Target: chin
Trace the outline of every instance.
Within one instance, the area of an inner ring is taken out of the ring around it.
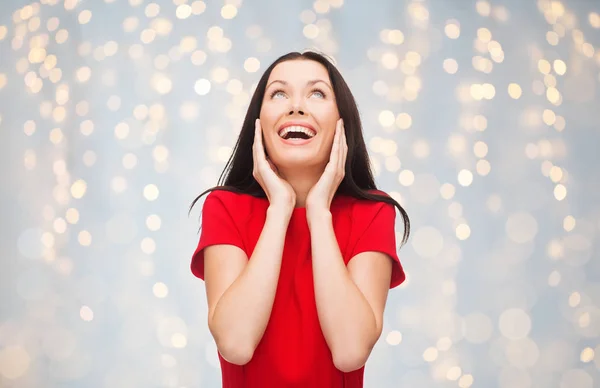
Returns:
[[[279,168],[294,168],[298,167],[309,168],[320,166],[322,162],[318,160],[313,153],[307,152],[303,152],[303,150],[293,150],[287,152],[283,155],[277,155],[278,157],[274,160],[275,164]]]

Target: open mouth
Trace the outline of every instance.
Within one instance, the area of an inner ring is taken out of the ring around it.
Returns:
[[[279,135],[282,139],[287,140],[306,140],[311,139],[316,136],[316,132],[308,128],[301,126],[288,126],[279,131]]]

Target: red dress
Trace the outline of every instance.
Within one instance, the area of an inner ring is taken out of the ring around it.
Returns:
[[[270,319],[263,336],[250,362],[243,366],[231,364],[219,356],[222,373],[223,388],[307,388],[335,387],[356,388],[363,387],[364,367],[349,373],[344,373],[335,368],[332,357],[319,324],[317,313],[312,272],[310,237],[305,208],[295,208],[289,223],[283,253],[279,280]],[[395,208],[387,203],[358,200],[351,197],[337,196],[330,207],[335,234],[345,263],[358,253],[369,251],[378,251],[387,254],[394,261],[390,289],[404,282],[405,275],[397,255],[395,232]],[[201,236],[191,262],[191,271],[196,277],[204,279],[203,250],[207,246],[219,244],[230,244],[240,247],[250,259],[265,222],[268,200],[224,191],[214,191],[209,193],[203,206]]]

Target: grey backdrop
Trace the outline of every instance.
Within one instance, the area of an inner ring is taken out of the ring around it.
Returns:
[[[188,218],[187,208],[194,196],[215,183],[236,139],[253,87],[269,63],[284,52],[314,48],[333,56],[358,100],[378,185],[401,201],[411,217],[414,234],[399,253],[408,274],[406,284],[390,293],[383,333],[366,367],[366,387],[590,388],[600,386],[600,264],[598,248],[600,233],[600,128],[600,5],[599,1],[497,0],[282,1],[102,0],[1,1],[0,8],[0,168],[1,174],[0,387],[86,388],[217,387],[220,379],[215,346],[207,329],[204,284],[190,274],[189,261],[196,244],[201,202]]]

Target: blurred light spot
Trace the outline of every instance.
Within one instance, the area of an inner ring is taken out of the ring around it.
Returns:
[[[391,330],[386,337],[386,342],[391,345],[395,346],[399,345],[402,341],[402,333],[396,330]]]
[[[399,158],[395,155],[390,156],[386,157],[385,162],[386,169],[391,172],[397,172],[401,167],[401,162]]]
[[[588,19],[591,26],[596,29],[600,29],[600,16],[598,13],[594,12],[590,12],[589,16],[588,14]]]
[[[585,363],[591,362],[594,358],[595,354],[594,349],[593,349],[589,347],[585,347],[587,348],[583,349],[580,355],[580,360]]]
[[[488,151],[488,147],[486,143],[482,141],[477,141],[474,146],[473,148],[475,156],[480,157],[478,158],[483,158],[487,155]]]
[[[549,74],[551,70],[551,66],[549,62],[548,61],[544,59],[540,59],[538,62],[538,70],[543,74]]]
[[[448,58],[443,61],[443,68],[447,73],[451,74],[455,74],[458,70],[458,63],[455,59],[451,58]]]
[[[0,376],[9,380],[15,380],[23,376],[27,373],[31,362],[31,358],[27,351],[20,346],[14,346],[10,345],[0,349]]]
[[[244,70],[250,73],[254,73],[257,72],[260,68],[260,62],[256,57],[251,57],[246,59],[244,63]]]
[[[379,117],[379,122],[382,126],[387,127],[394,125],[395,119],[394,113],[388,110],[385,110],[380,112]]]
[[[557,184],[554,189],[554,197],[559,201],[560,201],[564,200],[567,194],[567,190],[565,186],[561,184]]]
[[[563,242],[555,239],[556,240],[552,240],[548,243],[547,252],[548,256],[553,259],[557,260],[563,257],[564,257],[564,250],[565,250]]]
[[[399,30],[390,30],[388,34],[387,35],[388,43],[396,45],[400,45],[404,42],[405,38],[403,33]]]
[[[455,381],[461,376],[462,372],[461,368],[457,366],[452,366],[454,367],[449,368],[446,374],[446,377],[448,380]]]
[[[439,354],[438,350],[434,347],[428,347],[423,353],[423,357],[424,361],[428,362],[432,362],[436,360],[437,360]]]
[[[503,336],[509,339],[516,340],[526,338],[531,329],[531,320],[528,314],[521,309],[515,308],[511,308],[502,312],[499,319],[499,329]]]
[[[414,235],[411,240],[413,248],[419,256],[427,258],[434,258],[438,256],[444,247],[444,242],[443,235],[435,227],[426,226],[417,229],[414,233]]]
[[[151,238],[147,237],[141,241],[140,246],[141,250],[146,254],[150,255],[154,253],[156,249],[156,245],[155,241]]]
[[[172,336],[172,340],[171,343],[173,347],[181,349],[181,348],[185,348],[187,344],[187,338],[183,335],[180,333],[176,333]]]
[[[552,181],[556,183],[560,181],[563,177],[563,171],[560,167],[556,166],[552,166],[550,169],[549,174],[548,174]]]
[[[517,243],[525,243],[533,240],[538,232],[538,227],[537,220],[530,213],[514,213],[509,216],[505,225],[505,230],[509,239]]]
[[[460,185],[465,187],[470,186],[473,181],[473,176],[472,172],[466,169],[462,169],[458,174],[458,181]]]
[[[408,170],[404,170],[400,172],[398,179],[399,183],[403,185],[404,186],[411,186],[414,182],[414,174],[412,171]]]
[[[412,148],[413,153],[417,159],[424,159],[428,157],[430,153],[430,147],[427,141],[423,139],[418,139],[413,143]]]
[[[228,82],[227,87],[227,92],[231,94],[236,95],[242,92],[243,91],[243,87],[242,82],[236,79],[233,79]]]
[[[563,373],[560,382],[560,388],[593,388],[594,385],[592,377],[585,371],[581,369],[571,369]]]
[[[197,94],[202,95],[206,95],[210,91],[211,85],[209,80],[205,79],[201,79],[197,81],[196,82],[194,88]]]
[[[134,168],[137,164],[137,156],[132,153],[128,153],[123,156],[122,160],[122,164],[124,168],[129,170]]]
[[[168,150],[165,146],[161,145],[154,147],[153,154],[153,158],[158,162],[162,162],[166,161],[169,155],[169,151]]]
[[[127,138],[129,134],[129,129],[130,131],[129,125],[126,123],[122,122],[116,125],[114,132],[117,139],[123,140]]]
[[[156,282],[153,287],[153,291],[154,295],[158,298],[165,298],[168,294],[168,288],[165,283],[160,282]]]
[[[26,150],[23,159],[25,168],[29,170],[31,170],[35,168],[37,164],[37,157],[34,151],[32,150]]]
[[[450,349],[452,345],[452,340],[448,337],[441,337],[437,342],[437,344],[436,345],[438,350],[442,351],[446,351]]]
[[[555,60],[553,63],[554,71],[559,75],[563,75],[566,73],[567,67],[564,61],[560,60]]]
[[[71,224],[76,224],[79,220],[79,213],[77,209],[73,208],[69,208],[66,212],[65,217],[67,221]]]
[[[125,178],[121,176],[116,176],[111,179],[111,189],[116,193],[121,193],[125,191],[127,187],[127,182]]]
[[[161,363],[163,367],[168,368],[172,368],[176,366],[177,366],[177,362],[175,358],[172,355],[164,354],[161,357]]]
[[[71,194],[74,198],[78,199],[82,198],[85,194],[87,189],[87,185],[85,181],[80,179],[74,182],[71,187]]]
[[[482,159],[477,162],[476,166],[476,170],[478,174],[482,176],[486,176],[490,173],[491,169],[491,164],[486,160]]]
[[[80,315],[81,319],[87,322],[89,322],[93,320],[94,316],[93,310],[88,306],[82,306],[80,310]]]
[[[561,281],[561,277],[560,272],[556,271],[552,271],[548,278],[548,285],[552,287],[556,287],[560,282]]]
[[[521,87],[517,84],[515,83],[511,83],[510,85],[509,83],[508,90],[509,96],[514,99],[518,99],[521,97],[522,93]]]
[[[525,337],[525,338],[516,339],[508,342],[505,351],[507,359],[510,363],[512,365],[519,368],[529,368],[534,366],[538,361],[540,354],[537,344],[529,338]]]
[[[237,14],[238,10],[235,6],[231,4],[226,4],[228,5],[223,6],[221,10],[221,16],[225,19],[230,20],[228,19],[233,19]]]
[[[473,119],[473,126],[476,130],[480,131],[484,131],[487,127],[487,120],[485,116],[481,115],[475,115]]]
[[[458,382],[458,384],[459,388],[467,388],[471,387],[474,381],[474,379],[472,375],[470,374],[465,374],[461,376]]]
[[[563,227],[565,231],[569,232],[573,230],[575,228],[576,224],[576,220],[573,216],[569,215],[563,219]]]
[[[80,125],[80,132],[85,136],[89,136],[93,133],[94,129],[94,123],[90,120],[84,120]]]
[[[410,128],[412,125],[412,117],[407,113],[400,113],[395,119],[395,123],[397,127],[403,130]],[[390,111],[385,111],[380,114],[380,123],[381,121],[381,116],[384,112],[388,112]],[[388,120],[391,118],[389,117],[384,117],[384,120]],[[393,118],[393,113],[392,115],[392,120]]]
[[[491,11],[491,7],[490,2],[489,2],[485,0],[478,0],[476,3],[476,10],[478,14],[482,16],[487,17],[490,15]]]
[[[580,304],[581,300],[581,294],[580,294],[577,292],[573,292],[569,297],[569,305],[572,307],[576,307]]]
[[[84,231],[79,232],[78,237],[78,242],[83,246],[90,246],[92,241],[92,237],[90,233],[86,230],[82,230]]]
[[[58,217],[60,218],[56,218],[53,223],[53,228],[57,233],[61,234],[65,233],[66,229],[67,229],[67,225],[66,221],[62,218]]]
[[[469,238],[471,233],[470,228],[467,224],[459,224],[456,228],[455,232],[456,236],[459,240],[465,240]]]
[[[173,85],[171,80],[163,74],[157,73],[151,77],[150,83],[155,91],[162,95],[167,94],[172,90]]]
[[[440,193],[442,197],[443,198],[447,200],[448,200],[454,197],[455,193],[455,186],[449,183],[444,183],[440,188]]]
[[[463,212],[463,208],[461,204],[458,202],[452,202],[448,207],[448,213],[450,217],[454,219],[458,219],[462,217]]]
[[[157,231],[160,229],[161,225],[161,219],[158,215],[152,214],[154,215],[149,215],[146,219],[146,225],[149,230],[153,231]]]
[[[313,24],[307,24],[303,29],[303,35],[308,39],[315,39],[318,37],[319,33],[319,28],[317,25]]]
[[[453,19],[447,21],[445,26],[444,31],[447,37],[451,39],[457,39],[460,35],[460,25],[458,21]]]

